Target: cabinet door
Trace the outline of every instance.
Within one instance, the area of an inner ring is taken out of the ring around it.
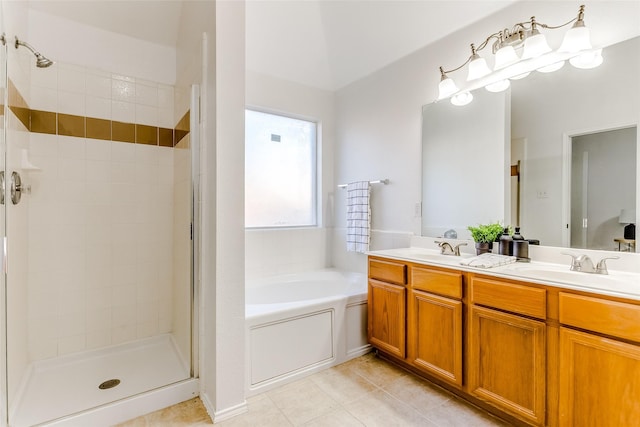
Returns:
[[[545,411],[546,385],[545,377],[546,325],[542,322],[472,305],[469,338],[469,358],[468,362],[469,392],[475,396],[490,403],[504,411],[535,425],[543,425],[545,421]]]
[[[406,305],[405,298],[406,290],[404,286],[397,285],[369,279],[368,294],[368,336],[370,344],[390,354],[401,358],[405,358],[405,327]]]
[[[640,426],[640,347],[565,328],[560,328],[560,388],[559,392],[560,426],[600,427],[605,426]]]
[[[411,290],[409,301],[408,347],[410,361],[417,367],[458,386],[462,386],[462,302],[419,291]]]

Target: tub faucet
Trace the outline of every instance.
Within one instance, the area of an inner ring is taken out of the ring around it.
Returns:
[[[568,253],[563,253],[564,255],[568,255],[572,257],[570,269],[572,271],[579,271],[587,273],[591,273],[607,275],[608,273],[606,262],[607,259],[617,259],[620,258],[616,256],[612,257],[605,257],[600,260],[595,267],[593,262],[589,256],[583,254],[581,255],[576,255]]]
[[[467,243],[461,243],[455,246],[452,246],[449,242],[443,241],[444,242],[435,241],[435,243],[437,243],[441,250],[441,254],[445,255],[449,255],[460,256],[460,251],[459,247],[462,246],[467,245]]]

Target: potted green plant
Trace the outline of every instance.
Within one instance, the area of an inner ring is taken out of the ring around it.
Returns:
[[[497,223],[485,224],[481,224],[477,226],[468,226],[468,230],[470,231],[475,242],[476,251],[478,255],[488,252],[491,252],[493,242],[502,234],[504,228],[501,224],[496,222]]]

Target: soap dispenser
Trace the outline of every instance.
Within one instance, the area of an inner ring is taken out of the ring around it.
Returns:
[[[520,227],[515,227],[515,231],[512,237],[512,240],[516,241],[517,240],[524,240],[524,238],[520,233]]]
[[[512,256],[513,250],[513,240],[509,233],[509,228],[505,227],[502,235],[499,240],[499,254],[503,255]]]
[[[515,232],[512,238],[513,240],[513,250],[512,254],[516,257],[519,262],[530,262],[528,251],[529,242],[520,234],[520,228],[516,226]]]

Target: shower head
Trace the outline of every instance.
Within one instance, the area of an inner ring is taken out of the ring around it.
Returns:
[[[54,62],[48,59],[38,52],[32,47],[28,43],[21,41],[15,36],[15,46],[16,50],[19,46],[23,46],[30,50],[36,57],[36,66],[39,68],[46,68],[52,65]]]

